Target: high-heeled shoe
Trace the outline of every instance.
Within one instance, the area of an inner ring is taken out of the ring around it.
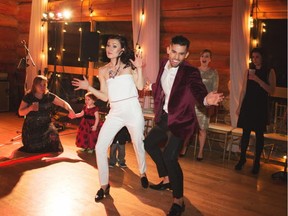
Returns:
[[[143,188],[148,188],[149,184],[148,180],[146,176],[147,175],[143,176],[140,178],[141,184]]]
[[[242,170],[242,168],[246,162],[246,159],[240,159],[240,161],[236,164],[234,168],[236,169],[234,170]]]
[[[184,154],[182,151],[179,155],[179,157],[185,157],[188,150],[188,146],[182,148],[186,148],[184,152]]]
[[[182,206],[178,205],[180,204],[173,203],[173,204],[170,209],[167,215],[168,216],[181,216],[182,214],[185,210],[185,205],[183,201]]]
[[[105,190],[102,188],[100,188],[97,192],[96,196],[95,197],[95,202],[98,202],[104,198],[104,196],[107,197],[109,195],[110,191],[110,186],[109,183]]]

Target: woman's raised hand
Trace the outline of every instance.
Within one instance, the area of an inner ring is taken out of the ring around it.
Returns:
[[[137,68],[142,68],[143,64],[142,54],[142,50],[141,52],[140,50],[135,53],[135,58],[134,62],[131,58],[130,60],[133,65]]]
[[[76,78],[73,79],[72,84],[73,86],[78,87],[74,89],[76,90],[81,90],[79,89],[88,90],[89,84],[89,83],[86,77],[84,75],[83,78],[85,80],[81,80]]]

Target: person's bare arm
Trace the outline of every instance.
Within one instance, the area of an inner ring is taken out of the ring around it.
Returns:
[[[145,86],[145,82],[142,70],[142,54],[143,53],[139,52],[135,54],[135,60],[130,60],[132,64],[136,67],[136,69],[132,71],[132,75],[134,80],[134,82],[138,90],[143,90],[144,86]]]
[[[97,110],[94,114],[95,116],[95,122],[93,126],[92,127],[92,131],[96,131],[99,121],[100,118],[99,113]]]
[[[270,93],[270,95],[274,93],[275,88],[276,84],[276,77],[274,69],[271,69],[269,74],[268,81],[269,83],[268,84],[266,83],[262,80],[256,75],[254,74],[249,74],[249,79],[252,80],[253,80],[259,84],[261,88],[262,87],[269,95]]]
[[[244,76],[242,87],[239,98],[239,102],[238,107],[236,110],[236,114],[239,115],[240,113],[240,111],[244,97],[246,93],[247,79],[246,79],[248,71],[249,70],[246,70]]]
[[[107,100],[108,102],[108,92],[105,78],[103,69],[100,68],[99,70],[99,74],[98,78],[100,83],[100,90],[98,90],[89,85],[89,83],[86,77],[84,75],[82,80],[75,78],[73,79],[72,84],[73,86],[77,87],[75,90],[83,89],[91,92],[99,99],[106,102]]]
[[[65,109],[69,112],[68,117],[71,118],[75,118],[75,113],[74,111],[68,103],[62,99],[57,96],[56,95],[54,101],[53,99],[53,104],[54,104],[61,107]]]
[[[75,116],[75,118],[79,118],[83,116],[84,116],[84,112],[83,109],[80,113],[76,113]]]
[[[29,104],[22,100],[18,110],[19,115],[21,116],[25,116],[31,111],[38,111],[38,107],[34,102],[33,104],[29,106]]]

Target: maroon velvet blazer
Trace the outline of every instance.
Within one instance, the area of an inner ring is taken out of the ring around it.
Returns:
[[[194,131],[199,127],[197,118],[195,112],[195,105],[198,104],[204,105],[203,104],[204,99],[207,94],[206,88],[202,81],[202,79],[199,70],[185,62],[183,62],[179,67],[171,90],[170,97],[168,105],[168,126],[171,132],[176,136],[184,139],[188,136],[193,135]],[[168,61],[166,58],[160,65],[160,67],[156,82],[152,86],[152,90],[154,99],[154,103],[155,123],[159,122],[163,111],[163,106],[165,101],[165,97],[164,92],[162,88],[161,81],[161,77],[163,73],[165,65]]]

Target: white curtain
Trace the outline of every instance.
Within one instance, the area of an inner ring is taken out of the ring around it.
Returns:
[[[26,70],[26,77],[25,86],[28,91],[32,86],[33,80],[39,71],[42,75],[44,68],[47,68],[47,32],[48,24],[41,21],[43,14],[47,8],[48,0],[32,0],[32,6],[30,22],[29,40],[29,44],[28,48],[30,52],[31,56],[35,63],[35,68],[32,64],[31,60],[28,55],[29,60],[28,62],[29,66]]]
[[[230,99],[230,108],[231,122],[232,126],[236,127],[238,117],[236,114],[236,110],[239,104],[239,98],[243,83],[244,75],[245,70],[247,70],[249,62],[249,51],[250,29],[249,25],[250,5],[250,0],[233,0],[232,16],[231,29],[230,54],[230,78],[231,82]]]
[[[134,47],[136,47],[136,43],[138,39],[138,35],[140,27],[142,10],[143,8],[145,18],[142,24],[138,43],[141,47],[143,54],[143,59],[144,63],[143,72],[146,79],[153,83],[156,81],[157,76],[159,68],[159,51],[160,29],[160,1],[156,0],[132,0],[132,15],[133,37]],[[142,8],[143,4],[145,6]]]

